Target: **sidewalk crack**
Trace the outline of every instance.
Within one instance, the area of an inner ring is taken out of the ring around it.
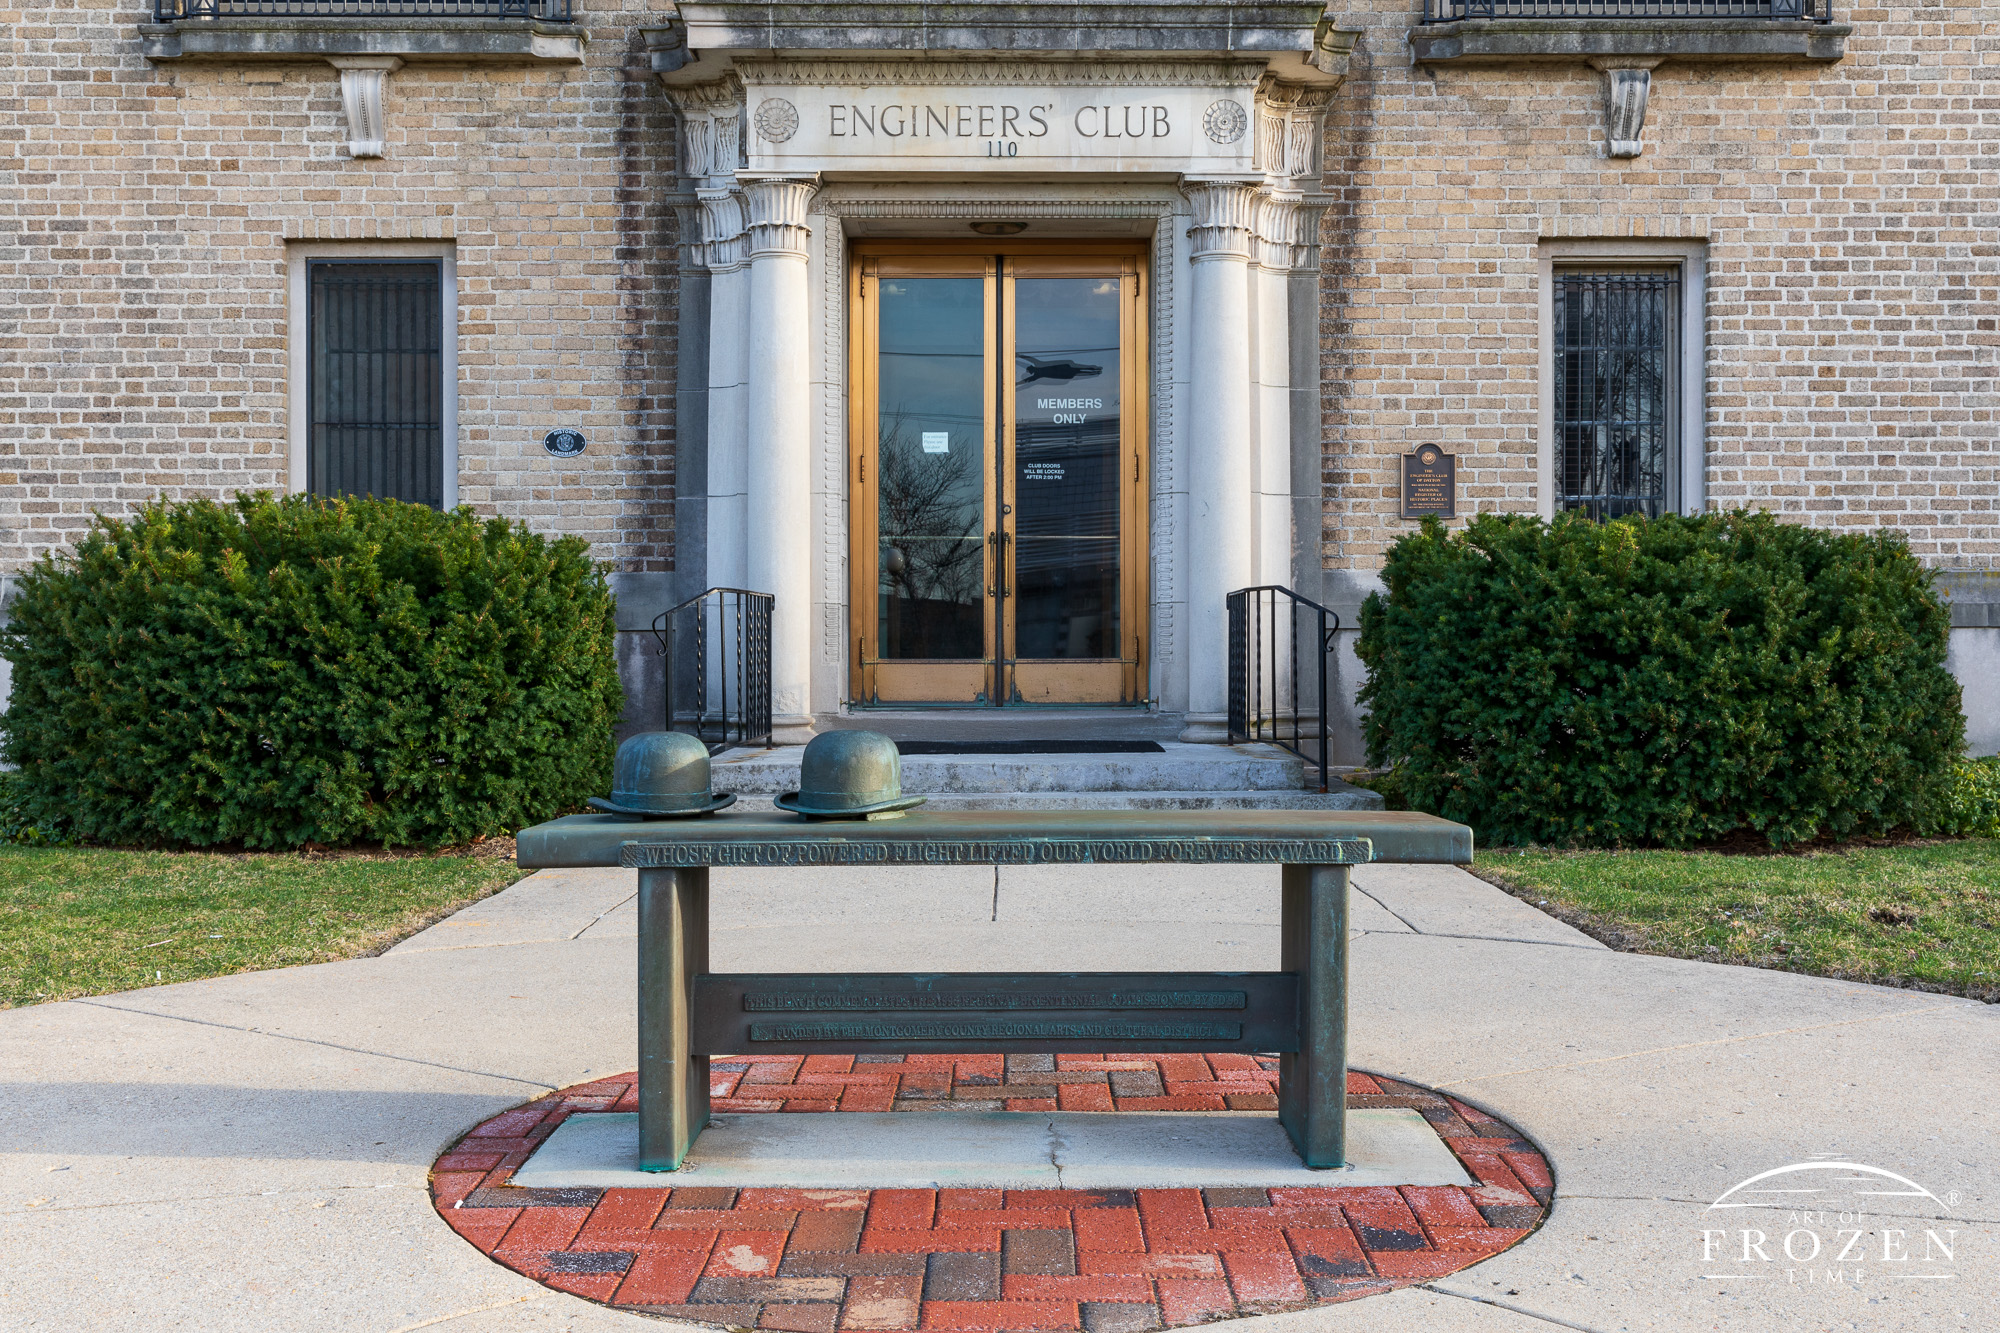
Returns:
[[[1389,907],[1386,903],[1354,882],[1350,879],[1350,890],[1368,899],[1408,928],[1410,932],[1420,935],[1427,934]],[[1390,933],[1388,932],[1373,932],[1377,933]]]
[[[556,1085],[486,1070],[472,1069],[437,1062],[271,1031],[264,1029],[104,1003],[94,999],[75,999],[68,1003],[215,1028],[322,1047],[366,1056],[516,1083],[552,1091]]]
[[[1049,1163],[1056,1172],[1056,1189],[1068,1188],[1064,1178],[1061,1155],[1067,1145],[1056,1122],[1052,1120],[1047,1122]]]
[[[1706,1209],[1710,1206],[1710,1201],[1697,1198],[1671,1195],[1635,1196],[1595,1195],[1559,1191],[1554,1196],[1556,1202],[1587,1201],[1677,1204]],[[1868,1216],[1909,1220],[1952,1222],[1982,1225],[2000,1225],[2000,1217],[1981,1217],[1917,1211],[1898,1211],[1892,1208],[1873,1208]]]
[[[599,914],[567,939],[574,941],[586,932],[611,914],[617,911],[627,903],[631,902],[638,896],[636,891]]]
[[[1583,1324],[1540,1312],[1496,1298],[1450,1290],[1430,1283],[1418,1283],[1416,1288],[1437,1294],[1489,1305],[1528,1317],[1585,1333],[1602,1333],[1594,1326]]]

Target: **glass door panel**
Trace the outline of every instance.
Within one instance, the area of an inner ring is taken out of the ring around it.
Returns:
[[[900,277],[879,282],[879,390],[877,406],[879,609],[877,655],[882,660],[987,658],[984,540],[987,532],[985,448],[986,285],[978,278]]]
[[[856,252],[850,552],[857,702],[876,704],[995,705],[1141,702],[1146,588],[1143,493],[1144,389],[1137,247],[1126,244],[993,248],[940,244],[893,247],[864,242]]]
[[[1077,691],[1116,698],[1123,694],[1119,660],[1124,491],[1122,317],[1127,300],[1120,274],[1039,277],[1033,260],[1014,260],[1008,285],[1013,369],[1008,476],[1013,577],[1006,656],[1010,663],[1010,696],[1033,702],[1067,701]],[[1111,669],[1077,670],[1088,662]]]

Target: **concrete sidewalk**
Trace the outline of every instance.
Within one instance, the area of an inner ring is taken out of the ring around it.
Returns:
[[[1352,1064],[1443,1089],[1509,1119],[1544,1148],[1558,1176],[1552,1220],[1513,1251],[1424,1287],[1248,1324],[1315,1330],[1984,1329],[2000,1327],[2000,1009],[1949,998],[1614,952],[1454,868],[1370,867],[1356,872]],[[15,1329],[635,1330],[656,1323],[553,1292],[489,1262],[447,1229],[430,1208],[425,1173],[438,1152],[474,1122],[549,1089],[633,1067],[633,883],[628,871],[544,871],[373,959],[253,974],[0,1013],[0,1327]],[[1140,867],[715,872],[714,966],[721,970],[1275,968],[1278,950],[1276,868]],[[1830,1263],[1703,1263],[1703,1231],[1747,1225],[1708,1203],[1750,1175],[1825,1154],[1899,1173],[1940,1198],[1883,1198],[1864,1224],[1922,1232],[1956,1228],[1954,1257],[1933,1280],[1896,1280],[1894,1266],[1872,1261],[1861,1286],[1806,1280]]]

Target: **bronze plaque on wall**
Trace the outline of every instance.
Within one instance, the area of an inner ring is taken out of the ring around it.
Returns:
[[[1455,518],[1455,457],[1434,446],[1422,446],[1413,453],[1402,457],[1401,516],[1405,518],[1419,518],[1430,515],[1446,518]]]

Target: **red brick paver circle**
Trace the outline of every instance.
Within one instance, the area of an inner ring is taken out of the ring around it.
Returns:
[[[1044,1190],[877,1190],[677,1188],[529,1189],[510,1186],[511,1174],[569,1114],[636,1110],[635,1074],[563,1089],[482,1123],[433,1166],[433,1200],[448,1225],[496,1261],[549,1286],[623,1310],[744,1328],[834,1333],[838,1330],[1082,1330],[1125,1333],[1304,1308],[1384,1292],[1466,1268],[1514,1244],[1544,1219],[1553,1187],[1546,1159],[1511,1127],[1454,1098],[1380,1075],[1351,1073],[1348,1106],[1416,1108],[1479,1183],[1470,1187],[1384,1187]],[[731,1057],[713,1062],[714,1107],[740,1113],[984,1109],[1053,1110],[1274,1109],[1277,1062],[1234,1054],[1129,1056]]]

